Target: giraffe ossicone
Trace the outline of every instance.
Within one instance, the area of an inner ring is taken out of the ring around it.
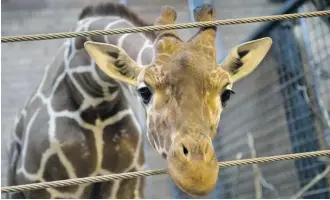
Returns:
[[[88,53],[103,72],[112,78],[137,88],[145,105],[147,116],[147,134],[150,144],[162,155],[167,159],[169,174],[176,185],[185,192],[193,196],[204,196],[213,191],[217,180],[219,169],[214,149],[212,145],[212,139],[215,135],[223,108],[233,92],[232,85],[253,71],[260,63],[266,55],[272,44],[272,40],[268,37],[252,41],[239,45],[231,50],[229,54],[221,64],[217,64],[215,41],[216,27],[200,28],[199,32],[188,41],[182,41],[175,30],[168,30],[156,32],[156,38],[153,45],[155,50],[153,61],[147,67],[141,67],[119,46],[89,41],[85,42],[84,46]],[[215,20],[215,13],[211,5],[203,5],[195,10],[195,17],[197,21]],[[176,13],[173,8],[167,6],[162,9],[160,16],[154,24],[175,24]]]

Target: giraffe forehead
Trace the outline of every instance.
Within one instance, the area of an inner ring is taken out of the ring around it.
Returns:
[[[157,42],[155,46],[156,52],[156,58],[164,54],[169,55],[173,58],[174,55],[174,57],[178,57],[178,55],[186,54],[190,54],[190,56],[201,58],[204,57],[208,57],[209,60],[211,56],[214,61],[216,59],[213,54],[215,50],[214,46],[210,46],[207,42],[204,43],[200,41],[194,42],[196,41],[192,41],[184,42],[171,37],[169,38],[165,38],[160,41]]]
[[[202,52],[198,50],[194,49],[191,50],[184,48],[177,51],[169,53],[170,54],[160,54],[157,56],[157,60],[161,60],[163,62],[157,63],[156,64],[161,70],[166,72],[166,71],[172,75],[177,74],[188,73],[192,74],[197,73],[202,74],[206,74],[214,69],[218,67],[218,66],[215,59],[210,57]]]
[[[167,44],[163,41],[158,44],[158,45],[162,46],[161,51],[156,52],[155,59],[151,68],[151,73],[155,81],[155,85],[159,85],[165,87],[173,86],[182,88],[183,87],[198,87],[202,86],[215,85],[214,80],[221,78],[224,79],[224,82],[227,82],[229,78],[225,76],[230,75],[224,70],[219,70],[219,66],[214,55],[205,50],[202,45],[191,42],[183,43],[177,43],[177,45],[171,44]],[[166,46],[176,46],[172,48]],[[218,83],[220,81],[215,81]],[[167,51],[163,51],[166,49]]]
[[[161,65],[156,65],[152,70],[159,81],[166,86],[172,85],[177,86],[188,84],[188,85],[192,86],[196,84],[201,84],[204,86],[211,86],[208,84],[218,84],[223,85],[222,84],[230,83],[230,76],[228,72],[224,70],[220,67],[214,62],[198,62],[198,59],[194,59],[190,57],[186,56],[176,60],[172,60],[172,62]]]

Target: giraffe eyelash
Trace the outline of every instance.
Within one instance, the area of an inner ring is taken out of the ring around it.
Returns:
[[[142,84],[138,86],[138,87],[135,91],[139,93],[142,99],[144,104],[148,104],[150,101],[152,97],[153,93],[151,89],[144,83],[142,83]]]
[[[236,94],[235,93],[230,87],[226,86],[225,90],[222,92],[221,97],[221,102],[223,107],[225,107],[232,94]]]

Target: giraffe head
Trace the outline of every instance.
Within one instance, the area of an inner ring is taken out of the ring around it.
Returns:
[[[212,139],[215,135],[222,111],[233,92],[232,87],[235,82],[252,72],[262,60],[270,48],[272,43],[271,38],[265,38],[248,42],[235,47],[221,64],[217,64],[215,43],[216,27],[201,28],[197,34],[187,41],[182,41],[175,30],[156,32],[157,37],[154,43],[155,55],[153,62],[148,66],[143,68],[127,55],[124,50],[114,45],[91,42],[85,42],[85,48],[101,69],[110,77],[136,87],[146,107],[147,113],[147,132],[149,141],[154,148],[167,159],[169,175],[177,186],[187,193],[193,196],[203,196],[213,191],[218,175],[218,164],[212,143]],[[214,20],[215,13],[211,5],[204,5],[194,10],[196,21],[207,21]],[[165,6],[155,24],[162,25],[175,23],[176,13],[173,8]]]

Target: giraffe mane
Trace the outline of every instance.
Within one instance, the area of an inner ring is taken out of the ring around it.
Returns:
[[[143,26],[150,26],[153,24],[146,21],[140,17],[137,13],[133,11],[123,4],[110,2],[101,2],[101,3],[89,5],[83,8],[80,14],[79,15],[78,19],[81,20],[85,18],[96,16],[118,16],[125,19],[129,21],[136,26],[142,27]],[[144,34],[152,41],[154,41],[157,35],[153,32],[145,32]]]

